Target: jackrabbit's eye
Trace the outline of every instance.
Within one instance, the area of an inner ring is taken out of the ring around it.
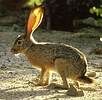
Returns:
[[[17,44],[20,45],[24,44],[23,43],[23,41],[22,40],[18,40]]]

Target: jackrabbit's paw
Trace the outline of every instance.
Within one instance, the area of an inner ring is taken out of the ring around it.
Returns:
[[[52,83],[47,87],[53,88],[57,88],[64,89],[68,89],[69,87],[62,85],[54,83]]]
[[[40,82],[35,85],[37,86],[43,86],[50,85],[46,83],[42,83]]]
[[[78,87],[79,87],[79,83],[77,82],[73,82],[75,83],[69,83],[70,87],[74,85]]]
[[[43,86],[43,83],[40,82],[35,85],[37,86]]]
[[[42,85],[46,86],[49,85],[49,84],[50,83],[46,82]]]

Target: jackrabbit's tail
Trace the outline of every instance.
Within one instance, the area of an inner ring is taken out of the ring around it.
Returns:
[[[81,82],[85,83],[90,84],[94,82],[94,80],[86,76],[81,76],[76,79],[80,82]]]

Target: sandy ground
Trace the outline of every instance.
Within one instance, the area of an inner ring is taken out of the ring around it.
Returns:
[[[99,55],[92,53],[90,56],[89,53],[93,47],[94,46],[98,45],[102,47],[102,42],[100,42],[99,37],[100,34],[102,34],[102,30],[101,29],[99,30],[92,28],[88,28],[90,29],[83,28],[85,29],[80,30],[77,32],[72,33],[68,32],[49,31],[41,30],[37,30],[34,35],[35,39],[38,41],[42,41],[63,43],[71,45],[77,48],[83,52],[86,56],[88,61],[89,66],[86,74],[91,72],[95,72],[96,74],[96,76],[92,77],[91,78],[95,80],[95,83],[91,85],[80,83],[80,88],[79,86],[78,91],[82,91],[83,93],[83,95],[71,96],[67,96],[66,93],[69,90],[59,89],[55,89],[50,87],[42,86],[36,86],[32,83],[36,83],[35,84],[39,81],[40,74],[40,70],[29,64],[31,63],[29,63],[24,55],[14,56],[10,51],[11,48],[18,34],[22,34],[18,32],[9,31],[11,30],[0,32],[0,100],[102,100],[102,55]],[[61,85],[62,81],[60,77],[57,73],[53,73],[51,80],[51,82],[60,83]]]

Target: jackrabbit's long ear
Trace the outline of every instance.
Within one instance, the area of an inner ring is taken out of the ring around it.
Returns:
[[[34,31],[40,24],[42,20],[43,16],[43,7],[41,6],[37,6],[39,7],[34,8],[31,12],[29,16],[26,28],[26,34],[27,34],[31,35]]]

